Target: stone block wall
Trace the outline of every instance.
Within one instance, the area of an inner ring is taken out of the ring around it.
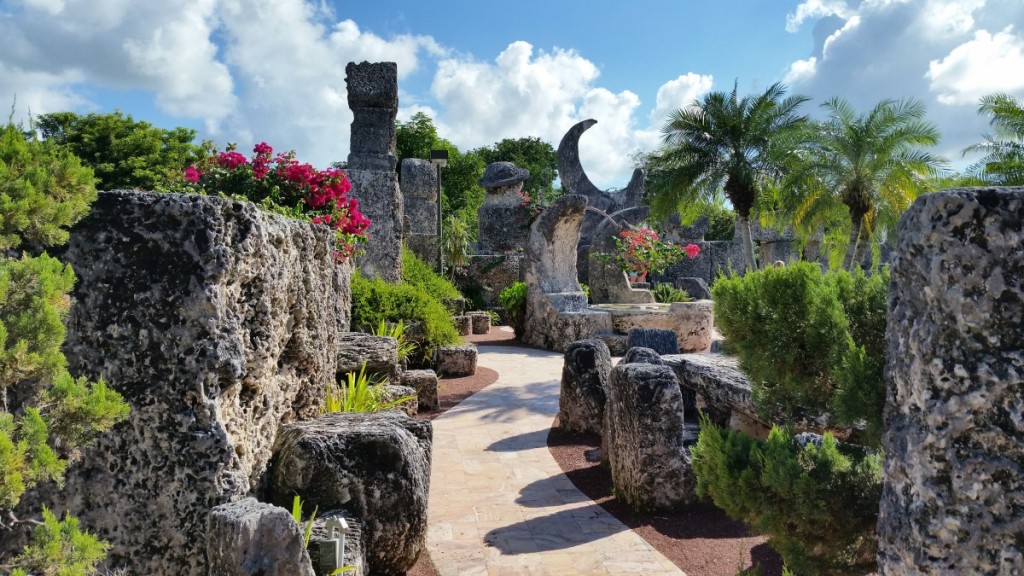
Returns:
[[[280,424],[317,415],[325,386],[334,380],[338,333],[349,329],[348,272],[334,264],[332,235],[324,228],[258,211],[252,204],[211,197],[119,191],[100,193],[91,213],[74,228],[64,258],[78,275],[65,348],[72,374],[103,379],[131,404],[131,416],[86,449],[68,472],[62,495],[42,498],[61,513],[66,510],[80,518],[82,525],[112,543],[109,560],[139,574],[206,574],[206,522],[211,508],[252,494],[262,480]]]

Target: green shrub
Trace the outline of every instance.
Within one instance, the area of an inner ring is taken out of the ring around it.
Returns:
[[[698,494],[709,497],[731,517],[749,524],[754,530],[766,535],[792,572],[803,575],[822,574],[864,574],[874,569],[877,544],[875,529],[881,492],[880,456],[862,454],[857,448],[838,444],[831,435],[825,435],[819,447],[812,443],[800,446],[786,429],[774,427],[766,441],[755,440],[742,433],[718,428],[703,417],[698,441],[692,451]]]
[[[14,559],[13,574],[35,573],[76,575],[89,573],[104,556],[105,544],[80,529],[76,519],[67,517],[61,522],[44,507],[41,520],[24,515],[19,520],[11,511],[32,487],[47,480],[61,486],[68,460],[98,434],[128,416],[129,407],[117,393],[100,381],[93,384],[69,374],[62,348],[66,333],[63,322],[70,305],[69,293],[75,282],[74,270],[48,255],[32,256],[18,249],[22,247],[40,248],[67,242],[67,228],[84,216],[96,195],[91,171],[82,167],[75,157],[55,145],[26,138],[20,129],[9,123],[0,132],[0,248],[4,255],[0,257],[0,529],[8,530],[24,524],[36,523],[35,534],[21,555]]]
[[[83,217],[96,197],[95,180],[92,170],[82,166],[80,160],[68,151],[50,143],[27,140],[19,127],[9,122],[0,132],[0,251],[16,247],[24,240],[44,245],[60,245],[66,243],[68,238],[67,228]]]
[[[854,345],[843,357],[840,364],[836,369],[836,391],[833,407],[838,422],[845,424],[863,422],[865,426],[863,442],[876,446],[880,441],[883,425],[882,415],[885,401],[884,368],[886,357],[886,343],[885,338],[888,288],[890,283],[889,269],[884,269],[868,277],[858,268],[851,274],[841,271],[830,273],[827,277],[836,287],[838,296],[850,324],[850,332]]]
[[[659,283],[654,286],[652,292],[656,301],[660,303],[683,302],[688,302],[693,300],[685,290],[679,289],[667,283]]]
[[[66,515],[63,521],[59,521],[53,513],[44,507],[42,514],[43,520],[36,528],[29,544],[15,560],[20,568],[12,572],[12,576],[25,575],[27,570],[34,574],[53,574],[63,576],[87,576],[95,573],[96,566],[105,556],[108,545],[90,533],[81,531],[77,518]]]
[[[354,274],[352,278],[352,327],[370,327],[379,325],[382,321],[388,323],[404,322],[410,325],[410,330],[415,332],[409,336],[418,341],[420,351],[424,357],[429,357],[437,347],[456,343],[461,340],[449,314],[445,308],[434,296],[422,289],[407,283],[390,284],[380,279],[368,279],[360,274]]]
[[[527,295],[527,285],[523,282],[517,282],[503,289],[499,296],[499,300],[505,312],[506,318],[509,324],[513,328],[517,338],[521,338],[523,333],[526,309]]]
[[[403,247],[402,258],[402,278],[404,282],[417,287],[439,300],[443,298],[459,298],[463,296],[451,281],[437,274],[434,270],[407,247]]]
[[[887,270],[867,278],[859,271],[853,274],[840,270],[822,274],[818,265],[804,262],[750,273],[742,277],[724,277],[716,281],[713,290],[716,322],[726,339],[728,349],[738,356],[741,367],[751,379],[754,401],[763,416],[772,421],[785,422],[831,412],[841,424],[865,423],[864,442],[876,445],[881,432],[884,391],[885,328],[886,298],[889,279]]]

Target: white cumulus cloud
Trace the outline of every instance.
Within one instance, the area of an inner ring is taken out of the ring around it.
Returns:
[[[844,97],[858,110],[866,110],[885,98],[917,98],[926,104],[929,119],[939,127],[944,137],[936,152],[962,164],[960,152],[965,146],[978,140],[986,128],[985,120],[976,114],[977,101],[980,96],[996,91],[1006,91],[1019,97],[1024,95],[1024,79],[1018,71],[1024,70],[1024,39],[1018,31],[1024,28],[1024,3],[1019,0],[865,0],[841,5],[809,0],[800,5],[791,16],[791,22],[817,21],[815,45],[807,57],[791,61],[785,79],[794,92],[809,96],[817,103],[834,96]]]
[[[590,118],[598,119],[598,124],[581,138],[580,155],[588,175],[600,187],[623,186],[632,168],[630,155],[638,149],[652,147],[650,135],[639,132],[635,124],[640,101],[635,93],[628,91],[614,93],[595,84],[599,74],[597,66],[573,50],[535,51],[532,45],[522,40],[512,43],[491,62],[452,58],[440,61],[432,86],[432,92],[443,110],[438,123],[442,133],[462,148],[473,148],[492,144],[504,138],[538,137],[557,147],[563,135],[575,123]]]
[[[844,19],[849,17],[853,12],[844,0],[806,0],[799,4],[795,10],[786,16],[786,30],[789,32],[796,32],[805,21],[830,16],[837,16]]]
[[[930,81],[930,88],[937,96],[938,101],[944,104],[976,104],[982,96],[996,92],[1018,93],[1024,90],[1024,37],[1014,32],[1012,25],[993,35],[984,29],[975,32],[973,39],[954,48],[945,57],[931,61],[926,76]]]

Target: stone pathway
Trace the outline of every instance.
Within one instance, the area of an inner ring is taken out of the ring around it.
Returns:
[[[433,458],[429,505],[429,526],[427,542],[432,560],[441,576],[636,575],[652,576],[685,575],[655,549],[580,492],[562,472],[546,448],[546,436],[558,409],[559,381],[563,362],[561,354],[519,347],[481,345],[478,364],[498,371],[499,380],[434,420]]]

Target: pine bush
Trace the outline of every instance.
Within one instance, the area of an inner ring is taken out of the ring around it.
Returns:
[[[75,157],[55,145],[27,138],[19,128],[9,123],[0,132],[0,249],[6,253],[0,259],[0,513],[14,509],[25,492],[41,482],[51,481],[60,486],[68,461],[77,456],[77,449],[128,415],[129,407],[120,396],[101,381],[94,383],[70,375],[61,349],[66,333],[63,322],[70,305],[69,293],[76,279],[71,268],[46,255],[11,257],[22,249],[37,249],[64,243],[68,238],[67,228],[85,215],[96,195],[92,171],[82,167]],[[105,544],[79,528],[77,520],[68,516],[61,522],[44,507],[41,522],[30,518],[16,520],[12,514],[0,514],[0,529],[12,529],[17,523],[38,522],[37,529],[28,547],[14,560],[14,573],[87,575],[104,556]]]
[[[875,530],[882,487],[880,457],[848,445],[841,445],[827,433],[818,446],[811,441],[801,445],[786,429],[775,427],[764,442],[739,432],[720,429],[704,417],[698,442],[693,449],[693,467],[698,480],[697,494],[709,497],[732,518],[742,521],[769,538],[770,544],[779,552],[787,566],[797,574],[864,574],[874,570],[877,545]]]

